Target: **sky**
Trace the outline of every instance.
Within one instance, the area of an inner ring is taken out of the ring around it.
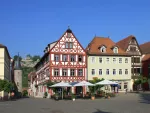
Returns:
[[[83,47],[85,48],[95,35],[105,37],[109,37],[115,42],[116,42],[130,35],[134,35],[137,39],[139,44],[146,43],[144,42],[150,41],[150,0],[0,0],[0,43],[7,46],[10,54],[12,57],[19,52],[22,57],[24,57],[28,54],[34,55],[38,55],[42,56],[44,48],[46,47],[48,43],[58,40],[67,29],[69,26]]]

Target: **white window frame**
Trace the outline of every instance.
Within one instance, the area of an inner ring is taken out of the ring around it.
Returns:
[[[119,58],[119,63],[122,63],[122,58]]]
[[[122,69],[119,69],[119,75],[122,75]]]
[[[106,62],[109,63],[109,58],[106,58]]]
[[[91,58],[91,62],[94,63],[95,63],[95,57],[93,55]]]
[[[113,50],[114,53],[118,53],[118,48],[116,47],[114,47]]]
[[[128,63],[128,58],[125,58],[125,63]]]
[[[125,75],[128,75],[128,69],[125,69]]]
[[[113,69],[113,75],[116,75],[116,69]],[[114,74],[114,72],[115,72],[115,73]]]
[[[104,46],[103,45],[100,49],[101,52],[104,53],[106,52],[106,47]]]
[[[109,73],[109,69],[106,69],[106,75],[109,75],[110,71]]]
[[[99,75],[102,75],[102,69],[99,69]]]
[[[113,63],[116,63],[116,58],[113,58]]]
[[[92,69],[91,72],[92,75],[95,75],[95,69]],[[94,72],[94,73],[93,74],[93,72]]]
[[[101,57],[99,57],[99,63],[103,63],[103,58]]]

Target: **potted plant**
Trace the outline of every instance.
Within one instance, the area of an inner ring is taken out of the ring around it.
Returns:
[[[72,100],[75,101],[75,96],[76,95],[72,94]]]
[[[93,92],[91,95],[91,99],[94,100],[95,100],[95,94]]]

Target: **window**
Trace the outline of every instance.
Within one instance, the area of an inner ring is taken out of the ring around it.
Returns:
[[[74,43],[70,42],[70,47],[68,48],[73,48],[73,44]]]
[[[128,58],[125,58],[125,63],[128,63]]]
[[[125,69],[125,73],[127,76],[128,72],[128,69]]]
[[[138,57],[132,57],[132,62],[136,63],[140,63],[140,58]]]
[[[67,71],[69,70],[65,69],[62,69],[62,76],[67,76]]]
[[[122,58],[119,58],[119,63],[122,63]]]
[[[65,48],[69,48],[69,42],[66,42],[65,44]]]
[[[113,75],[116,75],[116,69],[113,69]]]
[[[75,69],[71,69],[70,72],[70,76],[75,76]]]
[[[124,89],[127,89],[128,88],[127,84],[129,83],[125,82],[124,85]]]
[[[99,57],[99,63],[102,63],[102,59],[103,58]]]
[[[75,62],[75,57],[77,56],[73,55],[70,55],[70,60],[71,62]]]
[[[65,44],[65,48],[73,48],[73,42],[66,42]]]
[[[92,57],[92,63],[96,62],[95,61],[95,57]]]
[[[67,33],[67,38],[71,38],[71,33]]]
[[[83,59],[81,54],[80,56],[79,54],[78,58],[78,62],[82,62]]]
[[[99,69],[99,75],[102,75],[102,69]]]
[[[109,63],[109,58],[106,59],[107,63]]]
[[[118,48],[116,46],[113,50],[114,53],[118,53]]]
[[[67,59],[67,55],[62,55],[62,61],[64,62],[69,61]]]
[[[116,58],[113,58],[113,63],[116,63]]]
[[[54,55],[54,61],[58,62],[59,60],[59,55]]]
[[[122,69],[119,69],[119,75],[122,75]]]
[[[95,69],[92,69],[92,70],[91,74],[94,75],[95,75]]]
[[[78,69],[78,76],[83,76],[83,69]]]
[[[103,54],[104,53],[106,52],[106,49],[103,45],[100,50]]]
[[[59,69],[54,69],[54,76],[59,76]]]
[[[130,50],[131,52],[135,52],[136,51],[136,47],[130,46]]]
[[[109,69],[106,69],[106,74],[109,75]]]

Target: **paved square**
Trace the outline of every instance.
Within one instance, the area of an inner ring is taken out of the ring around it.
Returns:
[[[150,94],[146,93],[142,94],[129,93],[131,94],[124,95],[126,94],[121,94],[118,96],[114,98],[108,99],[97,99],[93,101],[91,100],[77,100],[74,102],[70,100],[65,101],[65,100],[56,101],[49,99],[36,99],[32,98],[22,99],[15,101],[0,102],[0,113],[150,113]]]

